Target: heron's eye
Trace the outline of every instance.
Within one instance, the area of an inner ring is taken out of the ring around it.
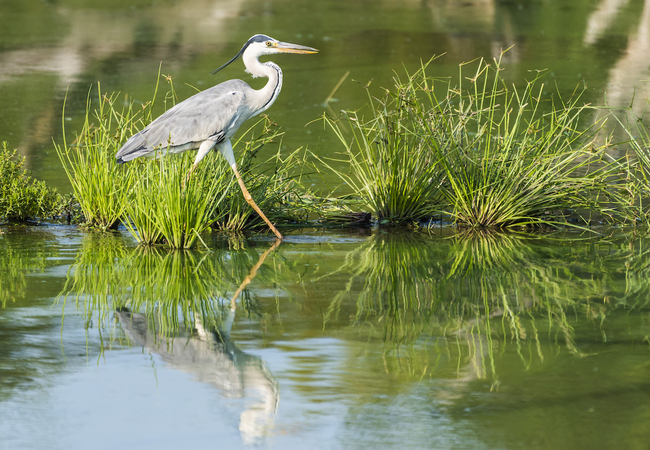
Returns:
[[[272,42],[271,41],[267,41],[266,44],[267,47],[271,47],[272,46]]]

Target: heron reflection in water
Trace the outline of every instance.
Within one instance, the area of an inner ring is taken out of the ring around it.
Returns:
[[[258,400],[241,413],[239,427],[243,441],[248,444],[256,443],[269,433],[274,424],[280,396],[278,384],[262,358],[242,352],[230,339],[230,333],[235,317],[237,299],[246,286],[252,281],[268,254],[278,247],[281,241],[277,239],[270,248],[266,250],[241,284],[230,300],[230,308],[220,326],[213,329],[206,329],[195,313],[194,329],[179,330],[177,337],[170,338],[161,334],[159,324],[155,323],[151,326],[150,318],[143,314],[132,312],[125,308],[119,309],[116,314],[127,336],[136,345],[146,348],[149,352],[160,355],[161,359],[173,368],[194,376],[197,381],[210,384],[218,389],[228,398],[254,398]]]

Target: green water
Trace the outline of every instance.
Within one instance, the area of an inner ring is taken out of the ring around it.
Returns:
[[[613,230],[604,238],[590,239],[574,233],[546,236],[508,235],[461,238],[442,231],[433,235],[372,230],[344,232],[305,230],[293,232],[275,249],[271,239],[208,240],[212,251],[168,252],[138,249],[129,238],[84,234],[73,228],[62,227],[43,231],[12,230],[1,238],[3,266],[16,268],[2,276],[3,309],[0,315],[0,430],[4,448],[110,448],[170,448],[187,444],[200,448],[258,445],[281,448],[550,448],[647,448],[650,360],[649,239]],[[245,281],[241,295],[231,304],[232,295]]]
[[[288,238],[277,247],[269,237],[204,237],[210,250],[179,252],[139,249],[125,231],[103,236],[64,226],[1,228],[0,255],[0,449],[137,448],[325,448],[647,449],[650,441],[650,307],[650,242],[640,230],[599,229],[599,235],[578,233],[466,236],[444,228],[429,234],[384,229],[338,230],[282,230]],[[102,91],[119,91],[141,102],[150,99],[161,60],[164,74],[171,74],[180,99],[224,79],[239,77],[258,87],[238,63],[213,77],[208,73],[232,57],[251,34],[260,33],[321,49],[317,56],[282,55],[273,58],[284,70],[284,89],[268,114],[286,130],[282,151],[304,146],[322,156],[337,156],[336,140],[319,123],[304,126],[324,113],[363,106],[367,96],[361,85],[390,86],[393,71],[412,70],[435,54],[445,54],[432,66],[437,77],[457,75],[459,64],[480,57],[492,58],[514,44],[504,57],[505,79],[520,86],[538,69],[547,69],[548,90],[569,96],[576,86],[586,86],[584,101],[626,108],[636,95],[635,110],[642,111],[648,91],[650,2],[577,0],[547,1],[444,0],[327,1],[148,1],[8,0],[0,3],[0,140],[20,150],[33,174],[68,192],[69,186],[52,146],[52,138],[60,142],[63,100],[68,93],[65,121],[70,134],[81,126],[88,89],[100,81]],[[313,180],[316,187],[332,188],[338,181],[328,175]],[[349,74],[327,106],[323,102],[348,70]]]

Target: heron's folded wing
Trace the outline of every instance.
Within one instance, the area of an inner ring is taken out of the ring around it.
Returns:
[[[235,117],[245,95],[245,90],[240,83],[251,89],[247,84],[240,80],[231,80],[196,94],[168,110],[141,131],[130,138],[118,152],[116,156],[120,162],[125,162],[150,153],[159,148],[164,150],[168,148],[171,152],[198,148],[203,141],[210,139],[214,140],[218,143],[223,138],[228,127],[232,124]]]

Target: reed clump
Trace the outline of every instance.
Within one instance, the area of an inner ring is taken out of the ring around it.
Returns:
[[[623,132],[629,139],[623,143],[626,149],[626,153],[624,157],[617,161],[621,173],[625,175],[625,182],[620,190],[617,204],[621,210],[621,214],[633,224],[650,224],[650,206],[648,202],[650,195],[650,131],[646,123],[646,110],[639,116],[632,109],[632,104],[628,109],[613,111],[613,114]]]
[[[199,238],[199,234],[208,228],[216,205],[219,201],[220,187],[224,185],[227,174],[227,168],[215,164],[217,171],[198,170],[188,177],[193,161],[192,154],[180,154],[157,160],[153,159],[137,162],[132,170],[138,174],[134,178],[132,187],[127,203],[124,224],[139,243],[150,245],[164,243],[174,248],[191,248]]]
[[[116,229],[124,215],[128,204],[129,190],[132,183],[133,172],[127,168],[120,167],[115,162],[115,154],[127,137],[150,120],[152,104],[145,104],[141,110],[137,110],[132,103],[119,107],[119,93],[101,95],[101,85],[98,84],[98,106],[95,110],[92,106],[91,91],[89,91],[84,124],[72,143],[68,145],[66,138],[65,120],[62,121],[63,135],[63,145],[54,144],[57,153],[71,184],[74,196],[81,208],[87,226],[101,230]]]
[[[460,66],[458,80],[432,78],[426,71],[435,58],[404,78],[394,77],[394,89],[385,89],[382,97],[369,94],[370,119],[357,112],[346,112],[343,121],[324,118],[343,146],[350,173],[333,170],[379,218],[395,223],[439,216],[460,225],[473,228],[571,224],[575,221],[584,224],[596,217],[602,220],[617,220],[617,214],[612,207],[612,199],[618,199],[619,166],[607,158],[608,141],[604,127],[606,119],[589,117],[590,125],[584,126],[586,115],[599,110],[583,104],[577,91],[568,101],[546,93],[539,73],[521,89],[509,86],[502,78],[500,59],[489,63],[483,59]]]
[[[371,115],[369,120],[357,112],[347,112],[346,117],[351,133],[351,138],[337,121],[324,115],[324,120],[337,137],[344,150],[344,159],[332,161],[349,165],[350,174],[334,169],[333,164],[321,159],[321,162],[340,177],[360,199],[362,207],[371,210],[381,223],[397,225],[428,218],[441,210],[443,197],[441,189],[444,174],[438,166],[440,162],[436,155],[425,148],[427,144],[417,133],[417,124],[407,110],[398,106],[399,99],[387,90],[382,98],[373,97],[368,89]]]
[[[94,109],[89,94],[84,125],[71,146],[65,142],[56,148],[88,226],[104,230],[115,229],[121,222],[138,242],[145,245],[165,244],[175,248],[190,248],[200,241],[200,233],[212,227],[224,230],[240,230],[256,228],[264,225],[245,201],[232,172],[224,159],[213,151],[189,177],[192,164],[192,152],[160,158],[143,158],[124,165],[117,165],[115,155],[127,139],[152,121],[152,111],[159,88],[157,83],[152,100],[139,107],[127,99],[118,102],[119,94],[102,94],[99,85],[98,108]],[[267,144],[279,141],[283,133],[264,115],[233,143],[236,150],[242,149],[238,165],[251,194],[270,219],[277,223],[301,223],[318,208],[313,203],[301,201],[306,195],[297,178],[292,175],[304,162],[298,150],[282,158],[279,152],[268,161],[258,162],[256,158],[260,149]],[[171,77],[165,76],[170,88],[164,99],[176,99]]]

